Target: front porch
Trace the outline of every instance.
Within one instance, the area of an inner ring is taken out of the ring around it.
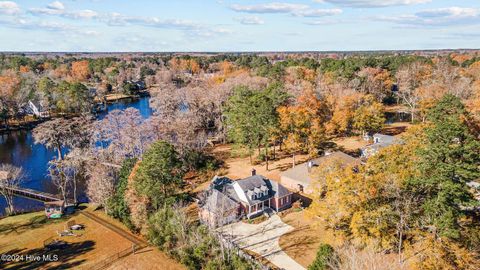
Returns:
[[[270,201],[269,199],[253,205],[249,205],[246,209],[248,211],[246,215],[247,218],[249,219],[257,216],[262,214],[265,211],[271,211],[276,212],[274,209],[270,208]]]

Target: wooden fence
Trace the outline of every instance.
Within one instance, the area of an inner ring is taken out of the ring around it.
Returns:
[[[136,245],[132,245],[132,247],[128,248],[110,256],[93,265],[89,267],[89,269],[96,270],[106,269],[107,267],[111,265],[118,260],[122,258],[130,255],[134,253],[138,250],[138,246]]]

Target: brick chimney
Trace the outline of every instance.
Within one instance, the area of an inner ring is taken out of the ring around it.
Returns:
[[[252,168],[251,173],[252,176],[255,176],[256,175],[256,171],[255,168]]]

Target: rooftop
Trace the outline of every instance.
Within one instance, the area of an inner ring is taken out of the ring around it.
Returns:
[[[321,165],[335,162],[339,162],[344,165],[360,165],[360,160],[353,157],[349,155],[339,151],[337,151],[319,158],[314,159],[304,163],[296,166],[280,174],[284,176],[306,184],[308,186],[311,182],[311,168],[308,167],[310,162],[311,167],[317,167]]]

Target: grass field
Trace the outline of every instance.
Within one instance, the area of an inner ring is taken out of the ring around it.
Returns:
[[[2,262],[1,268],[10,269],[62,269],[66,268],[85,269],[94,269],[97,264],[107,259],[110,260],[116,254],[132,247],[132,243],[117,233],[82,215],[78,214],[59,220],[47,220],[42,212],[37,212],[17,216],[9,217],[0,220],[0,254],[35,255],[53,254],[58,255],[59,261],[53,262],[45,261],[31,262],[23,260],[16,262]],[[137,253],[118,260],[113,260],[110,269],[156,269],[160,266],[164,269],[185,269],[181,265],[170,259],[155,248],[147,247]],[[77,236],[67,236],[61,237],[56,233],[64,230],[67,222],[72,220],[76,223],[84,225],[86,230],[76,232]],[[44,247],[44,241],[49,239],[60,239],[68,243],[68,247],[58,251],[47,251]],[[118,227],[125,228],[119,223],[98,211],[94,213]],[[94,212],[88,209],[84,210]]]
[[[318,248],[323,242],[335,246],[340,245],[342,241],[340,237],[334,236],[331,231],[327,231],[321,224],[316,223],[303,213],[306,211],[294,211],[282,217],[282,221],[295,228],[296,229],[284,235],[280,238],[279,243],[283,250],[292,258],[304,267],[308,267],[315,259]]]

